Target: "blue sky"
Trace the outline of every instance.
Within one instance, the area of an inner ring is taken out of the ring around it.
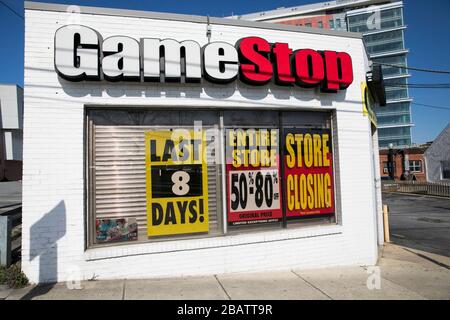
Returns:
[[[408,26],[406,34],[406,46],[410,49],[409,66],[421,68],[450,70],[450,51],[448,13],[450,9],[450,0],[405,0],[405,21]],[[48,2],[145,10],[167,12],[216,16],[220,17],[235,14],[240,14],[317,2],[317,0],[288,0],[284,1],[270,0],[249,1],[235,0],[220,1],[202,0],[162,0],[143,1],[137,0],[46,0],[42,2]],[[0,83],[16,83],[23,86],[23,20],[0,4],[0,26],[1,34],[0,59]],[[416,125],[413,129],[413,142],[420,143],[433,140],[450,121],[450,111],[429,108],[413,105],[412,110],[413,121]],[[411,89],[410,94],[417,103],[441,106],[450,108],[450,89],[443,90],[429,89]],[[412,72],[411,83],[450,83],[450,75],[445,75],[417,72]],[[1,0],[20,14],[23,15],[23,0]]]

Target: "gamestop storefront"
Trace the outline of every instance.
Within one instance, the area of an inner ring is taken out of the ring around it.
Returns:
[[[374,120],[363,106],[368,99],[365,91],[369,64],[361,36],[355,34],[204,17],[36,3],[25,3],[25,109],[23,199],[23,269],[33,283],[96,278],[132,278],[197,275],[292,268],[309,268],[339,265],[369,265],[376,263],[379,228],[378,155]]]

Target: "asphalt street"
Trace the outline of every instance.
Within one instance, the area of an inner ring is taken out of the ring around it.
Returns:
[[[0,182],[0,214],[13,211],[21,210],[22,200],[22,181],[11,181],[9,182]],[[20,247],[21,249],[21,224],[13,229],[13,234],[17,234],[13,238],[11,246],[12,246],[12,261],[15,262],[20,260],[21,254]]]
[[[419,195],[410,195],[387,193],[383,193],[383,204],[389,205],[389,220],[391,236],[391,242],[402,246],[429,252],[450,257],[450,199],[431,197]]]
[[[21,205],[22,199],[22,181],[13,181],[11,182],[0,182],[0,212],[8,210],[12,207],[19,205]]]

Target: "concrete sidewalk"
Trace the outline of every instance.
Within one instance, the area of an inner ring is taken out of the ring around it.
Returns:
[[[385,245],[379,263],[381,278],[381,289],[368,290],[367,283],[369,275],[367,267],[347,267],[311,270],[292,270],[257,273],[233,274],[200,277],[136,280],[92,281],[82,282],[82,290],[69,290],[64,282],[53,285],[33,286],[18,290],[0,290],[0,299],[92,299],[96,300],[111,299],[245,299],[405,299],[450,299],[450,258],[394,245]]]

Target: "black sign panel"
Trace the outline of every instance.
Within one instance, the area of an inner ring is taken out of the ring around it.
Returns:
[[[200,164],[196,165],[191,164],[187,165],[151,166],[152,194],[153,198],[185,197],[202,196],[203,192],[202,187],[202,165]]]

